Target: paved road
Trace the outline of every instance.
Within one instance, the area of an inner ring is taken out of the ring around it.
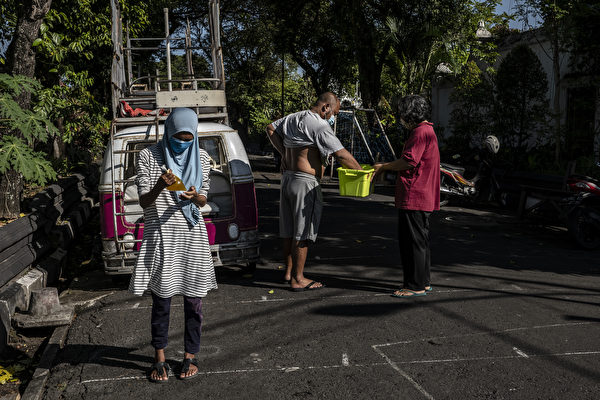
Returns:
[[[256,172],[263,262],[252,279],[236,268],[218,268],[219,289],[205,298],[200,378],[189,381],[170,380],[166,385],[150,384],[144,377],[153,355],[149,342],[150,298],[131,297],[122,286],[114,286],[98,272],[79,279],[80,288],[92,288],[103,297],[97,305],[79,314],[70,329],[65,347],[58,355],[45,389],[45,399],[298,399],[400,399],[600,399],[600,269],[597,252],[580,251],[571,244],[564,229],[524,224],[509,216],[487,211],[449,207],[435,214],[432,223],[433,293],[417,299],[395,299],[388,295],[402,283],[395,237],[396,215],[391,196],[377,193],[363,199],[339,197],[334,186],[325,188],[325,210],[319,242],[310,250],[307,274],[326,283],[327,289],[303,293],[291,293],[281,281],[280,244],[276,237],[278,176],[268,172]],[[173,307],[170,344],[166,355],[176,369],[182,357],[182,304],[179,299]]]

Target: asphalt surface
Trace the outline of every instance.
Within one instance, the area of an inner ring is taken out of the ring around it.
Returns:
[[[367,198],[339,197],[335,185],[324,185],[325,209],[318,241],[310,250],[306,274],[327,284],[325,289],[294,294],[284,283],[277,227],[278,173],[255,172],[263,260],[252,278],[236,267],[217,268],[219,287],[204,299],[204,319],[199,378],[183,382],[172,376],[166,385],[148,383],[145,375],[153,359],[149,327],[151,298],[128,295],[125,283],[116,286],[99,271],[80,278],[71,291],[73,295],[89,292],[101,299],[93,306],[80,313],[71,326],[64,346],[54,361],[44,393],[44,399],[348,399],[567,399],[600,399],[600,253],[576,249],[564,229],[519,221],[505,213],[448,206],[432,216],[432,293],[416,299],[393,299],[390,292],[401,286],[402,278],[396,239],[396,212],[389,189],[381,188]],[[176,373],[183,355],[182,302],[178,298],[172,308],[170,342],[165,354]]]

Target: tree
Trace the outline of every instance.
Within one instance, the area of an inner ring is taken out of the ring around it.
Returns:
[[[488,135],[493,133],[493,119],[495,101],[493,80],[494,76],[482,71],[474,61],[469,61],[457,79],[457,83],[451,95],[450,100],[453,105],[450,122],[452,129],[452,135],[445,144],[451,154],[467,149],[480,147],[483,139]]]
[[[522,166],[526,165],[528,152],[536,143],[531,141],[533,137],[543,142],[546,125],[548,121],[548,102],[547,98],[548,82],[540,61],[534,52],[525,43],[515,47],[500,63],[496,77],[495,132],[503,145],[510,152],[506,153],[514,164]]]
[[[600,3],[592,0],[575,1],[567,22],[566,42],[570,55],[570,67],[577,79],[590,89],[591,95],[578,98],[577,102],[582,105],[584,109],[596,110],[595,122],[588,128],[594,136],[593,145],[593,161],[597,164],[600,160]],[[591,175],[599,173],[597,169],[590,171]],[[568,149],[572,152],[578,151],[576,147]]]
[[[562,77],[560,73],[561,67],[561,52],[566,50],[565,41],[565,35],[566,21],[573,3],[569,0],[520,0],[517,4],[518,13],[527,26],[531,27],[529,20],[531,19],[543,21],[540,33],[548,37],[550,44],[550,51],[545,53],[552,63],[552,74],[553,90],[552,105],[553,103],[554,139],[555,145],[554,158],[555,164],[559,164],[561,156],[562,131],[561,122],[561,109],[560,105]],[[543,40],[539,36],[538,41]]]
[[[337,21],[340,17],[336,9],[334,0],[312,0],[301,2],[283,2],[275,0],[263,0],[261,9],[262,17],[271,24],[269,37],[276,55],[288,54],[294,63],[298,65],[309,80],[316,94],[329,90],[337,90],[340,86],[340,82],[344,82],[353,75],[353,58],[350,49],[350,44],[342,35]]]
[[[32,46],[39,34],[39,30],[43,19],[51,7],[51,0],[26,0],[21,7],[17,7],[15,28],[13,38],[7,50],[6,70],[14,77],[21,76],[33,79],[35,71],[35,54]],[[12,92],[7,92],[13,95],[14,108],[2,111],[9,119],[8,124],[0,130],[1,151],[2,157],[8,157],[8,154],[26,154],[26,149],[23,144],[33,145],[32,141],[36,138],[36,133],[32,131],[17,129],[12,118],[23,116],[19,111],[25,112],[31,109],[31,91],[23,79],[16,85],[12,85]],[[28,171],[17,169],[24,164],[4,163],[0,170],[2,174],[0,178],[0,218],[16,218],[19,214],[24,182],[22,175]],[[6,105],[10,103],[5,93],[3,97]],[[38,135],[36,139],[42,139],[43,135]],[[11,83],[5,78],[5,85]],[[22,160],[27,160],[26,156]]]

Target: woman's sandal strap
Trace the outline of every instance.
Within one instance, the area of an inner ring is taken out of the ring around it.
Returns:
[[[199,365],[198,361],[194,358],[185,358],[183,362],[182,371],[184,374],[188,372],[189,370],[190,365],[192,365],[192,364],[198,368],[200,366]]]
[[[157,362],[152,365],[151,371],[156,370],[157,371],[157,375],[162,378],[162,377],[166,375],[167,379],[152,379],[150,374],[150,379],[154,382],[166,382],[168,379],[169,374],[171,370],[170,366],[166,361],[164,362]]]

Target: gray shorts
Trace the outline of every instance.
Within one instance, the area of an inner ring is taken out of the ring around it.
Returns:
[[[309,240],[314,242],[316,240],[323,207],[323,203],[320,183],[313,175],[302,172],[292,171],[284,171],[281,180],[279,221],[280,237],[285,238],[293,238],[296,240]]]

